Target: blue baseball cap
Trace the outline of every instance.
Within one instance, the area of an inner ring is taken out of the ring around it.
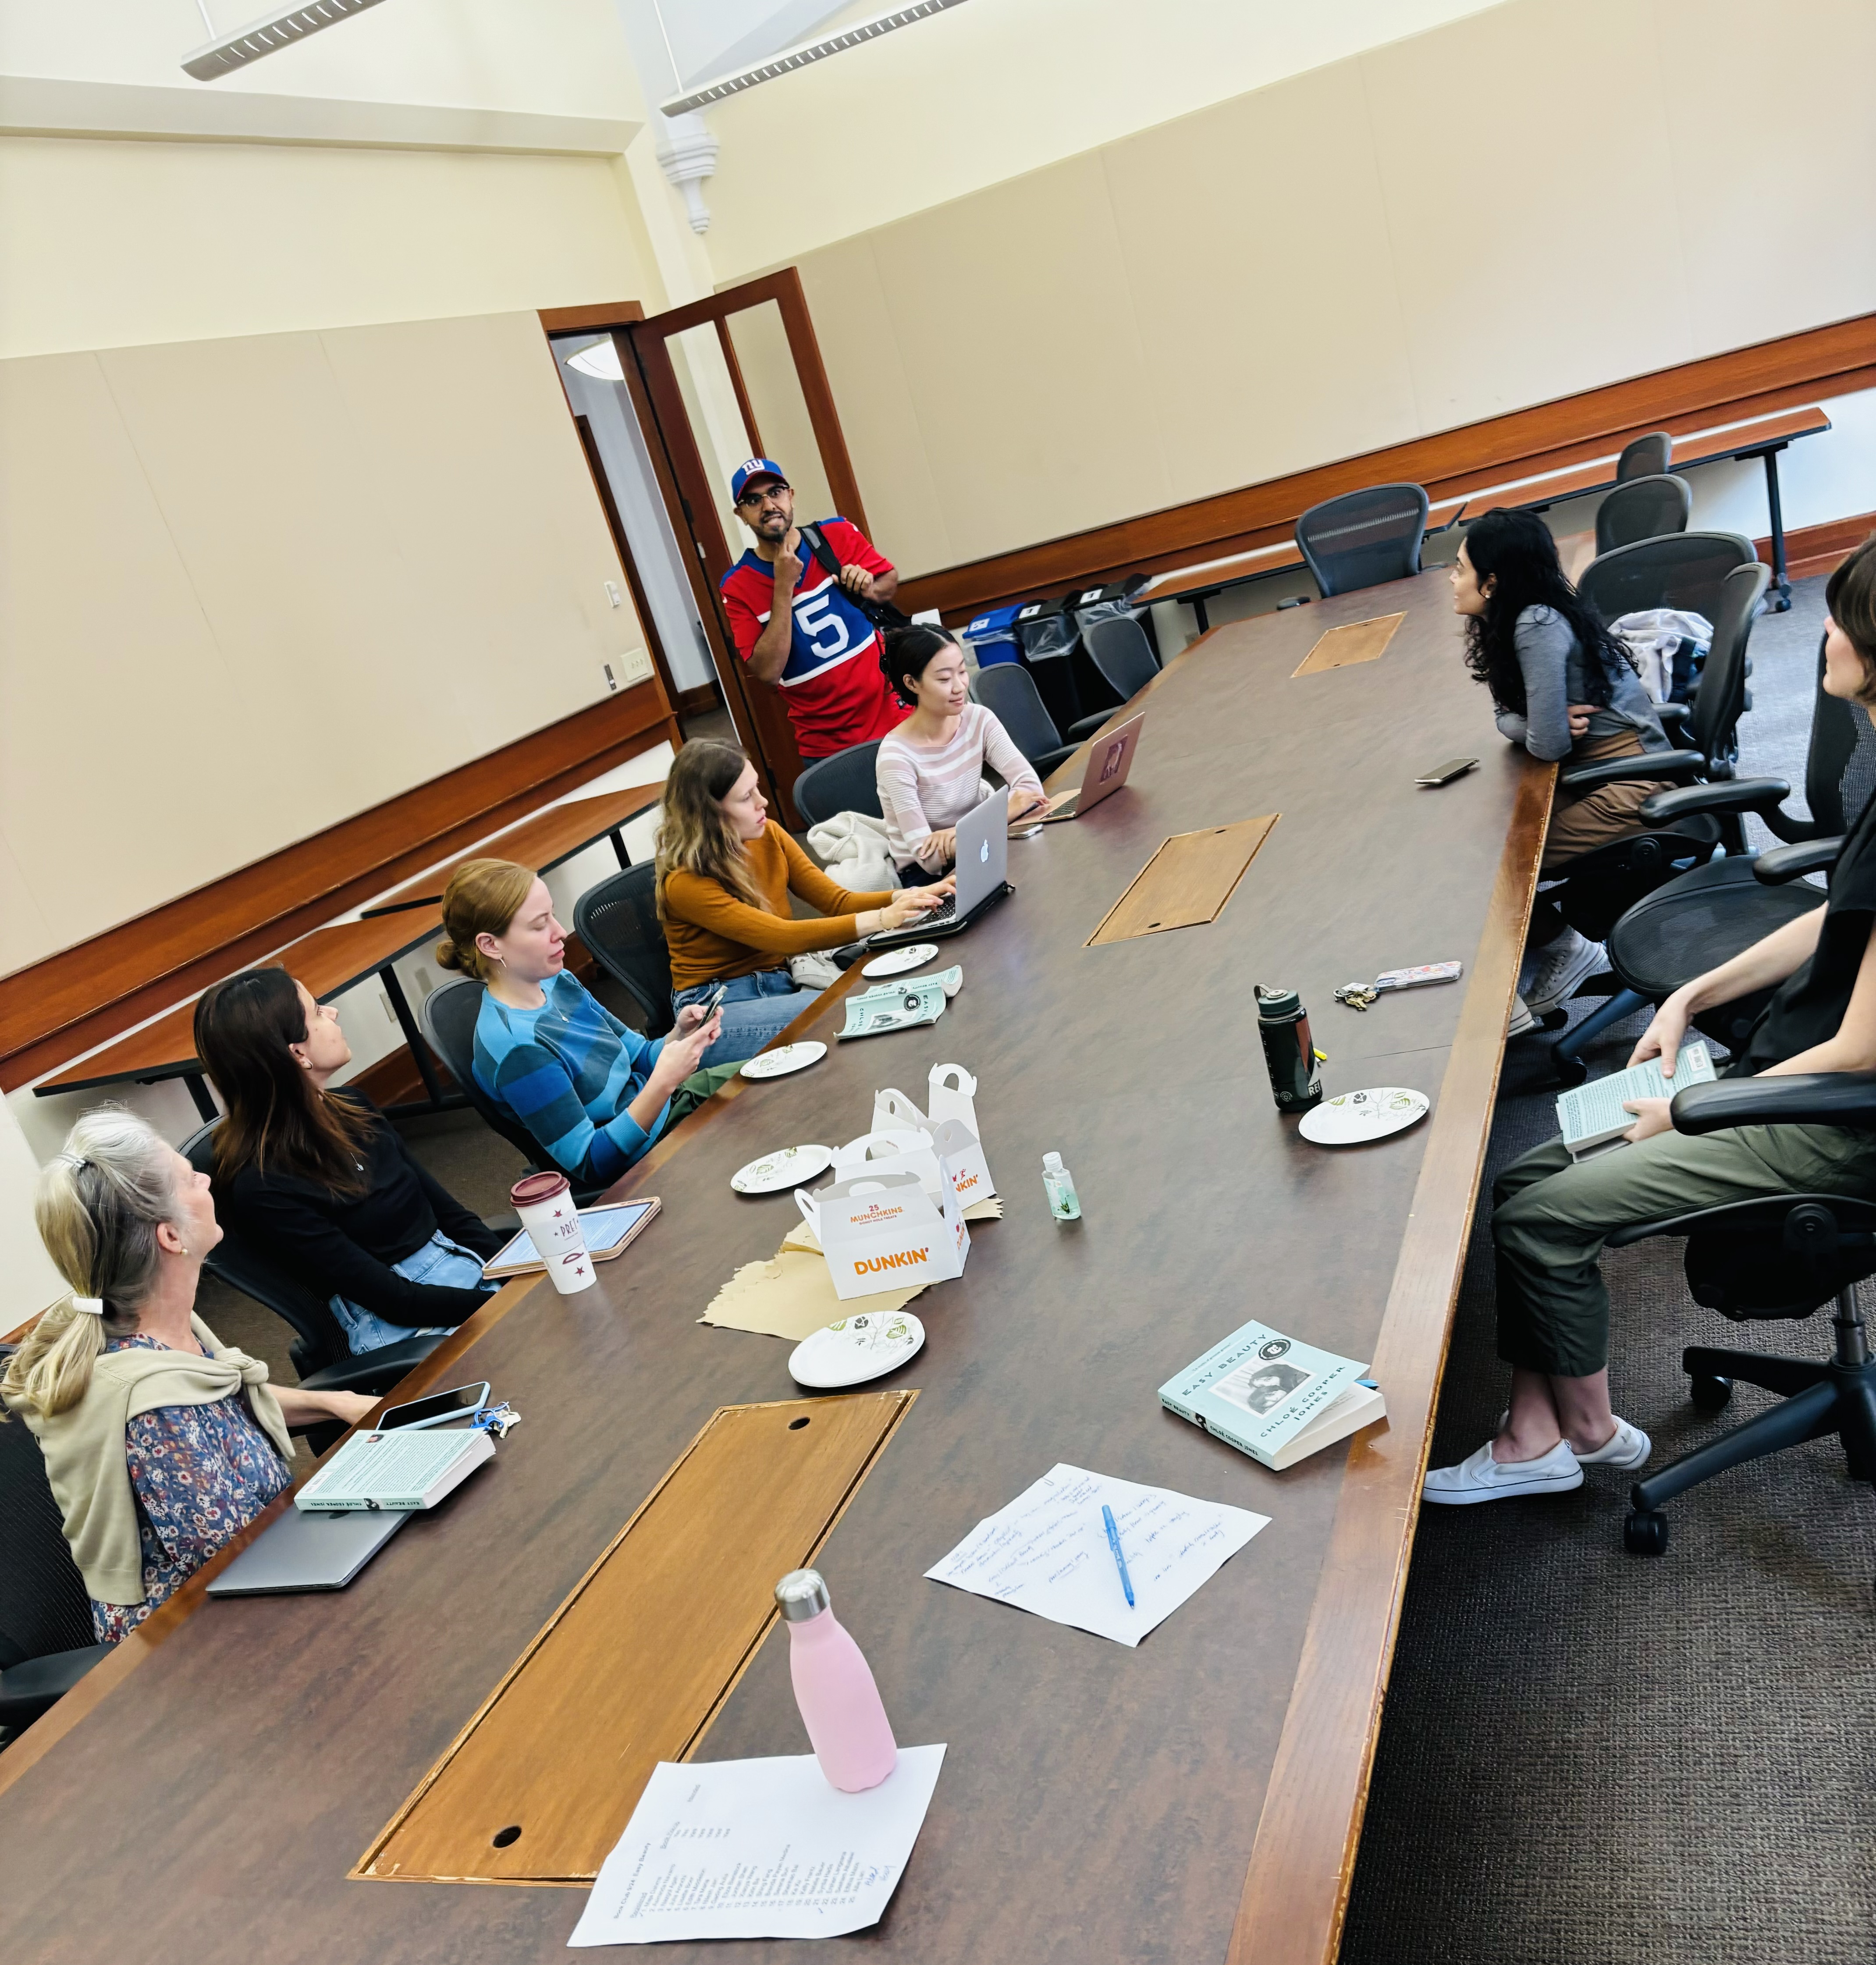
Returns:
[[[730,486],[732,504],[739,502],[749,481],[754,478],[772,477],[785,488],[789,488],[787,479],[778,465],[767,458],[757,458],[744,462],[732,474]]]

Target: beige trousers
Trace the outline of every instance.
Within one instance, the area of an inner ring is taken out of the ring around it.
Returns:
[[[1669,782],[1637,779],[1607,785],[1575,797],[1559,789],[1556,796],[1540,869],[1548,874],[1567,861],[1617,840],[1648,829],[1639,815],[1640,805],[1653,793],[1672,788]],[[1562,764],[1561,770],[1624,756],[1645,754],[1639,735],[1631,729],[1580,743]]]

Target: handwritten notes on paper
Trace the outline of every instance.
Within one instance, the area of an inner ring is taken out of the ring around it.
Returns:
[[[1269,1517],[1059,1463],[1013,1501],[983,1521],[926,1576],[1133,1646],[1178,1608],[1269,1522]],[[1105,1503],[1114,1513],[1136,1600],[1128,1606],[1100,1512]]]
[[[875,1788],[851,1794],[832,1788],[813,1755],[726,1761],[658,1764],[619,1841],[607,1859],[570,1940],[570,1948],[706,1938],[824,1938],[862,1929],[878,1922],[903,1875],[935,1790],[946,1748],[937,1745],[900,1748],[894,1771]]]

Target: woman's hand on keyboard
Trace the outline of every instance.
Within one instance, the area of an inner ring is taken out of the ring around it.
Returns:
[[[954,892],[954,879],[929,886],[904,889],[895,892],[887,905],[881,912],[881,929],[889,931],[901,928],[937,906],[941,900]]]

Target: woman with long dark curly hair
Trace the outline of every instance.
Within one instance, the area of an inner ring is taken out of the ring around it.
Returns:
[[[1456,611],[1465,618],[1467,667],[1492,693],[1499,732],[1542,761],[1584,764],[1672,748],[1623,647],[1565,575],[1549,528],[1537,515],[1497,508],[1471,525],[1451,573]],[[1554,902],[1540,899],[1533,909],[1511,1035],[1530,1028],[1605,965],[1603,948],[1569,926]],[[1552,815],[1540,870],[1548,874],[1571,859],[1646,828],[1639,808],[1666,783],[1637,777],[1574,797],[1560,791]]]

